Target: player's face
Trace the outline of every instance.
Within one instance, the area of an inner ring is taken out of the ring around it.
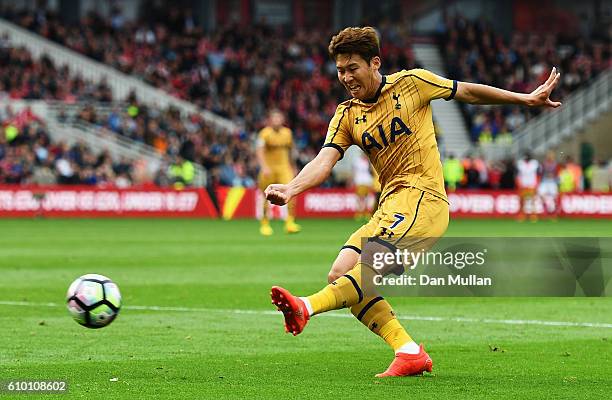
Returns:
[[[380,83],[377,79],[377,73],[380,66],[380,57],[373,57],[369,64],[360,55],[354,54],[341,54],[336,57],[336,63],[338,74],[338,78],[343,85],[353,98],[364,100],[374,97],[378,89]]]
[[[282,113],[278,112],[274,112],[270,114],[270,123],[272,127],[277,128],[278,128],[283,125],[284,121],[284,117]]]

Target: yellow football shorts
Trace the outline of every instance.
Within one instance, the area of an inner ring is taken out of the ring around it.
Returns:
[[[262,173],[259,174],[258,179],[258,187],[263,191],[271,184],[287,184],[293,179],[294,175],[293,171],[290,169],[280,169],[276,170],[272,169],[270,173],[264,176]]]
[[[355,192],[358,196],[363,197],[364,197],[373,192],[372,187],[367,185],[356,185],[355,188]]]
[[[404,248],[411,238],[439,238],[445,233],[449,222],[449,207],[447,202],[441,198],[415,188],[403,188],[392,193],[385,197],[372,217],[370,221],[353,233],[343,247],[352,249],[361,254],[362,246],[362,239],[377,237],[400,249]],[[436,240],[428,242],[428,247],[432,247]]]

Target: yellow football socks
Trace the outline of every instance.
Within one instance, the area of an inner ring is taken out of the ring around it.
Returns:
[[[379,332],[375,332],[396,352],[402,347],[408,343],[414,344],[413,340],[403,327],[395,317],[391,319],[383,325]]]
[[[396,351],[407,343],[414,342],[399,322],[388,302],[380,296],[369,296],[364,298],[361,273],[363,265],[359,262],[353,269],[315,294],[307,297],[313,315],[350,306],[352,314],[373,332],[379,336]]]
[[[288,216],[287,221],[289,221],[294,222],[294,218],[296,214],[296,200],[292,200],[287,204],[288,212]]]
[[[363,301],[351,307],[352,314],[374,333],[381,337],[395,351],[408,342],[412,341],[412,339],[398,321],[389,303],[383,297],[367,297]]]
[[[317,293],[307,297],[312,307],[313,314],[317,314],[328,311],[352,306],[363,300],[363,294],[360,286],[361,282],[361,264],[357,264],[354,268],[345,275],[333,282]]]

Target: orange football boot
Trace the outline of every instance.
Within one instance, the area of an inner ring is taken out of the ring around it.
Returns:
[[[297,297],[292,295],[289,291],[281,287],[273,286],[270,293],[272,301],[272,304],[276,305],[278,310],[284,314],[285,324],[285,330],[287,333],[291,333],[295,336],[302,332],[310,317],[309,313],[305,304],[302,300]]]
[[[420,346],[420,351],[418,354],[396,353],[395,358],[385,372],[376,375],[376,377],[405,376],[422,375],[423,371],[432,372],[433,364],[431,357],[424,351],[422,344]]]

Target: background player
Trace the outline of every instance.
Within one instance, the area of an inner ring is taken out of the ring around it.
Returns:
[[[536,191],[538,184],[539,162],[531,156],[531,155],[528,151],[523,158],[517,161],[517,186],[521,202],[521,207],[518,219],[522,222],[525,218],[525,214],[529,214],[531,221],[536,221],[537,219],[535,199]]]
[[[556,159],[555,153],[552,151],[547,152],[546,157],[541,166],[541,179],[538,188],[537,193],[543,204],[544,212],[556,219],[558,214],[559,208],[558,200],[559,200],[558,176],[559,172],[559,165]]]
[[[372,168],[369,160],[364,153],[360,153],[353,161],[353,181],[357,198],[357,210],[355,214],[355,219],[359,220],[363,219],[368,220],[371,216],[371,210],[368,203],[368,196],[374,192],[374,178],[372,174]]]
[[[458,100],[474,104],[514,104],[559,107],[561,103],[552,101],[548,98],[561,77],[554,67],[546,82],[529,94],[522,94],[482,85],[447,80],[425,70],[402,71],[388,76],[380,75],[381,60],[378,38],[373,28],[345,28],[331,40],[329,51],[336,64],[339,80],[353,98],[340,104],[329,125],[325,144],[317,156],[288,184],[272,184],[265,190],[266,198],[275,204],[285,204],[301,193],[322,183],[349,146],[356,143],[365,151],[379,174],[382,192],[378,209],[370,221],[351,236],[334,263],[328,277],[330,284],[312,296],[299,298],[280,287],[272,287],[271,299],[284,314],[286,331],[296,335],[302,332],[311,315],[346,307],[365,325],[389,344],[395,352],[395,359],[387,370],[378,376],[402,376],[419,374],[432,369],[432,360],[422,347],[417,345],[400,324],[387,301],[381,297],[364,295],[362,277],[372,267],[361,262],[361,253],[370,251],[369,246],[394,248],[396,238],[440,237],[446,231],[449,216],[440,160],[435,138],[430,101],[441,98]],[[362,249],[361,238],[372,238]]]
[[[293,144],[292,131],[288,128],[284,126],[284,115],[277,109],[270,110],[268,125],[261,130],[258,135],[256,153],[260,168],[258,183],[259,188],[264,191],[267,186],[274,182],[287,183],[295,176],[295,166],[293,154]],[[288,233],[296,233],[300,231],[300,226],[295,223],[295,202],[288,203],[288,214],[285,223],[285,231]],[[263,215],[260,227],[260,233],[265,236],[269,236],[274,233],[269,221],[269,205],[267,201],[263,201]]]
[[[377,172],[371,164],[370,165],[373,178],[373,189],[375,197],[374,206],[375,210],[378,206],[380,199],[380,198],[382,192],[382,188],[380,182],[379,176]]]

